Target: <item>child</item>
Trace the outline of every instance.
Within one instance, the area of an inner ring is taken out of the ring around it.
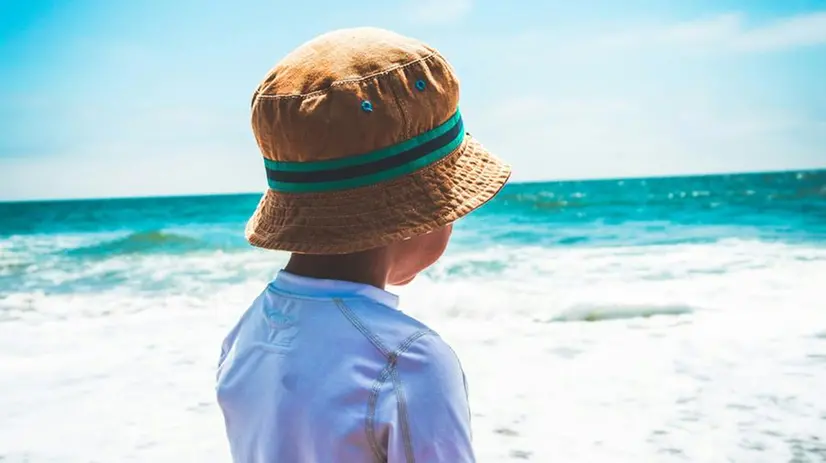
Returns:
[[[485,150],[465,131],[458,108],[459,86],[452,68],[436,50],[418,41],[379,29],[359,28],[327,33],[296,49],[271,70],[255,92],[252,102],[252,127],[264,159],[269,188],[246,227],[247,240],[257,247],[292,252],[289,263],[257,298],[223,342],[216,389],[235,463],[475,462],[471,441],[470,417],[463,371],[452,349],[432,329],[398,310],[398,297],[384,290],[386,285],[404,285],[442,256],[450,236],[453,222],[490,200],[508,180],[510,168]]]

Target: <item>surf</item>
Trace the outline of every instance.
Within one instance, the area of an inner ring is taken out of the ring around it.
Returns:
[[[124,237],[85,246],[64,250],[63,254],[76,257],[94,257],[107,258],[117,255],[167,253],[185,253],[200,250],[208,247],[208,244],[194,237],[158,230],[134,232]]]

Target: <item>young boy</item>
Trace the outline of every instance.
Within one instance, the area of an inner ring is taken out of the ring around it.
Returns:
[[[293,253],[288,264],[264,290],[228,335],[222,347],[217,380],[217,397],[224,416],[233,459],[239,463],[472,462],[470,418],[464,374],[455,353],[432,329],[398,310],[398,297],[384,290],[386,285],[405,285],[442,255],[450,236],[453,222],[490,200],[507,181],[511,168],[487,152],[465,131],[458,108],[459,83],[451,67],[437,51],[422,43],[381,29],[363,28],[328,32],[296,49],[271,70],[252,97],[252,126],[264,160],[269,187],[245,231],[251,245]]]

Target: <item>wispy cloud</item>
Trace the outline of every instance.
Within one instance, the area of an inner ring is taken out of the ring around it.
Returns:
[[[826,44],[826,11],[812,14],[792,17],[764,27],[745,31],[739,30],[730,43],[733,49],[762,51],[779,49],[800,46],[817,45]]]
[[[442,24],[451,23],[459,20],[466,16],[471,10],[473,5],[473,0],[416,0],[406,2],[405,9],[406,13],[413,22],[421,24]]]
[[[487,36],[474,38],[472,47],[481,54],[489,55],[494,52],[501,60],[514,61],[526,59],[536,62],[538,56],[549,62],[557,59],[580,60],[589,56],[599,56],[607,59],[623,55],[651,54],[712,55],[777,52],[793,48],[822,46],[826,45],[826,10],[805,14],[776,18],[768,22],[756,23],[743,13],[737,12],[720,14],[686,21],[644,23],[625,21],[606,25],[598,30],[584,29],[577,31],[558,32],[553,29],[529,29],[510,36]]]
[[[782,18],[766,24],[750,25],[745,16],[740,13],[729,13],[703,19],[678,23],[629,28],[617,33],[610,33],[586,40],[581,44],[587,47],[618,49],[649,49],[656,48],[685,49],[704,52],[766,52],[796,47],[826,44],[826,11]]]

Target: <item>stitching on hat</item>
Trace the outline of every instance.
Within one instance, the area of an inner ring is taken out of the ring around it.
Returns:
[[[407,115],[407,109],[404,104],[403,100],[400,97],[395,86],[391,85],[389,87],[396,102],[398,108],[399,108],[402,125],[404,131],[404,135],[405,139],[411,138],[411,132]]]
[[[406,68],[432,59],[439,56],[438,52],[433,52],[426,56],[404,64],[398,64],[377,72],[356,78],[345,79],[333,82],[326,88],[307,93],[297,94],[270,94],[260,93],[260,85],[255,91],[254,98],[265,99],[281,99],[300,98],[312,96],[325,93],[334,89],[334,87],[355,83],[360,85],[371,79],[381,77],[394,71]]]

